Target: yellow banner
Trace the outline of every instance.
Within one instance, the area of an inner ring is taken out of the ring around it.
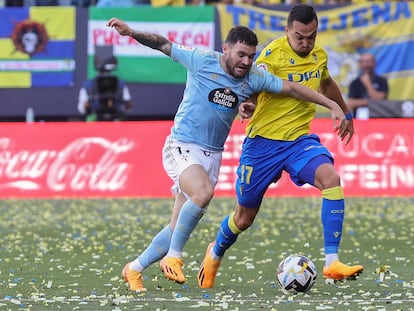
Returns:
[[[402,1],[384,2],[370,2],[356,4],[318,12],[319,24],[317,43],[326,49],[329,56],[328,66],[332,76],[339,84],[345,96],[347,95],[350,82],[359,74],[358,53],[370,51],[375,55],[377,60],[377,73],[388,78],[390,90],[389,99],[397,100],[414,99],[414,58],[412,54],[414,47],[414,3]],[[259,41],[259,50],[272,40],[285,34],[288,12],[286,11],[271,10],[250,6],[217,5],[221,26],[221,35],[224,40],[229,29],[235,25],[244,25],[254,30],[257,34]]]

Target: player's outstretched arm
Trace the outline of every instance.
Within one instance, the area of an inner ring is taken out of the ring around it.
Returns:
[[[107,26],[114,28],[123,36],[129,36],[133,38],[142,44],[149,47],[160,51],[168,56],[171,56],[171,51],[172,43],[166,38],[160,35],[154,33],[150,33],[141,31],[137,31],[132,29],[123,21],[117,18],[112,18],[107,22]]]
[[[331,117],[334,122],[334,130],[342,129],[345,125],[345,117],[344,113],[341,108],[336,102],[313,90],[299,83],[283,80],[283,85],[282,92],[298,99],[315,103],[325,107],[331,110]]]

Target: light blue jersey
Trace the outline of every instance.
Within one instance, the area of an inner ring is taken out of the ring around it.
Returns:
[[[187,70],[187,81],[182,100],[177,111],[171,132],[174,139],[181,141],[198,144],[203,149],[215,151],[222,151],[233,121],[238,113],[238,105],[254,94],[263,90],[270,92],[277,93],[281,91],[283,83],[281,79],[263,70],[257,69],[254,64],[249,73],[243,78],[236,78],[224,72],[220,65],[220,60],[222,53],[197,49],[173,44],[171,54],[172,59],[183,65]]]

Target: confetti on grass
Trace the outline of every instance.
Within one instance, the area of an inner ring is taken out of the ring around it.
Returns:
[[[354,281],[325,284],[321,273],[324,257],[320,221],[320,202],[319,198],[295,199],[274,199],[266,198],[254,225],[240,236],[237,243],[227,252],[219,271],[214,289],[198,289],[196,275],[207,246],[214,238],[220,222],[234,207],[234,199],[215,199],[185,248],[184,268],[188,278],[183,286],[165,280],[156,263],[143,272],[147,293],[131,293],[120,276],[123,265],[132,260],[148,245],[155,234],[169,222],[172,200],[162,199],[74,200],[1,200],[0,208],[0,310],[11,310],[160,310],[184,310],[192,308],[205,310],[413,310],[414,300],[414,277],[412,267],[414,224],[414,200],[409,198],[372,199],[348,198],[340,257],[348,264],[360,263],[365,266],[364,272]],[[283,294],[276,282],[276,267],[281,259],[292,253],[301,253],[313,259],[318,269],[318,280],[309,294],[292,296]],[[380,274],[385,262],[387,268],[380,283]]]

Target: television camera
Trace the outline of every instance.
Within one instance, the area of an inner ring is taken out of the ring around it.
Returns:
[[[124,119],[125,104],[123,97],[123,83],[115,74],[111,73],[117,68],[118,62],[116,58],[112,53],[112,46],[95,46],[95,68],[98,73],[97,74],[93,81],[92,90],[89,96],[89,100],[91,111],[97,115],[97,121],[109,121]]]

